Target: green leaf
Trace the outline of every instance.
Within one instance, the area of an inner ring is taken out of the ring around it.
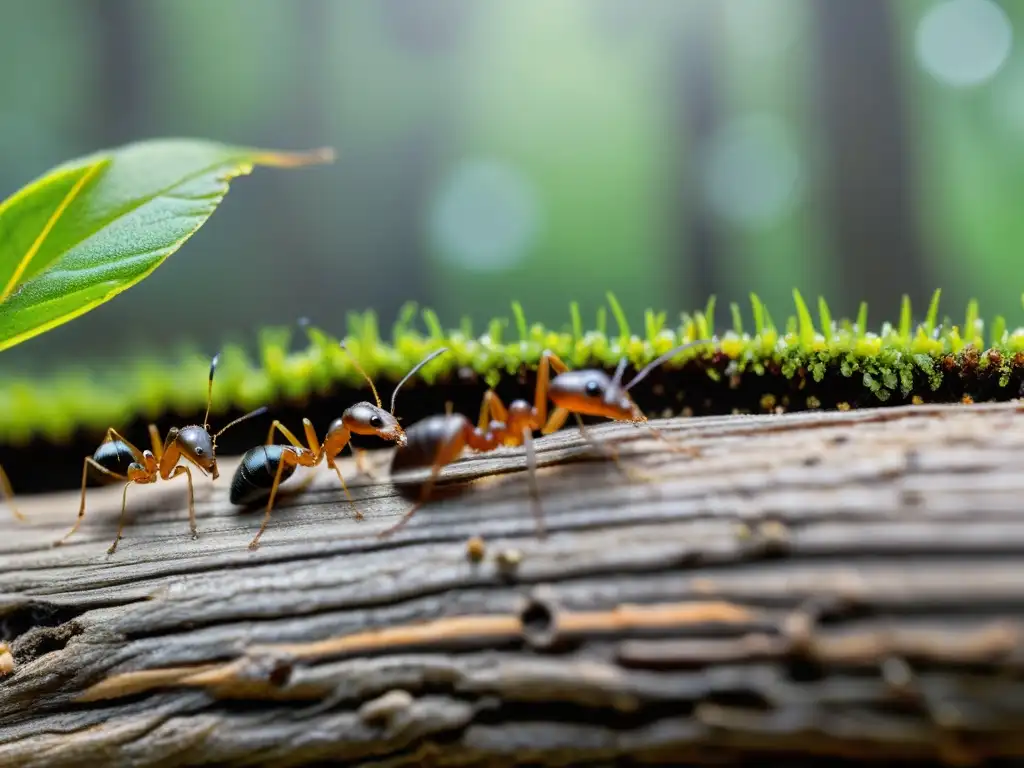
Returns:
[[[0,205],[0,351],[62,324],[98,306],[145,278],[176,250],[210,217],[227,192],[232,178],[250,173],[255,166],[295,167],[331,161],[333,154],[329,149],[303,153],[284,153],[188,139],[161,139],[131,144],[69,161],[35,180]]]

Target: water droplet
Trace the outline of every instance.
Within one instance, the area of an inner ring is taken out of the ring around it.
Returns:
[[[1013,34],[1012,25],[1008,16],[1000,6],[990,0],[947,0],[933,6],[921,19],[916,29],[916,52],[921,66],[939,81],[954,87],[977,86],[992,78],[1005,63],[1011,51]]]
[[[466,162],[456,167],[442,185],[431,219],[432,236],[442,258],[462,268],[478,271],[501,271],[510,269],[526,259],[539,231],[539,213],[536,193],[526,178],[514,168],[495,160],[479,159]]]
[[[801,164],[786,126],[773,115],[754,115],[737,119],[726,124],[714,138],[708,152],[704,169],[704,191],[710,208],[724,219],[739,225],[754,228],[766,226],[791,211],[799,200],[801,189]]]

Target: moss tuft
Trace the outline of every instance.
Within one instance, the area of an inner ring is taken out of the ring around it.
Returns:
[[[1002,316],[993,321],[988,349],[977,302],[969,302],[962,327],[939,321],[939,291],[934,294],[923,322],[914,326],[911,303],[905,296],[897,325],[883,323],[878,333],[866,330],[867,308],[863,303],[855,321],[834,319],[823,298],[817,301],[818,328],[804,298],[794,289],[795,313],[779,329],[756,294],[750,296],[751,333],[745,330],[742,308],[730,304],[732,327],[718,336],[717,346],[690,350],[666,365],[648,399],[653,412],[727,413],[850,407],[919,402],[1007,399],[1019,396],[1024,360],[1024,329],[1009,331]],[[515,379],[524,386],[543,349],[551,348],[573,367],[598,366],[611,370],[623,355],[635,369],[681,342],[707,337],[714,332],[714,297],[703,310],[683,315],[676,327],[669,326],[665,312],[646,312],[643,336],[634,334],[618,301],[608,295],[615,333],[608,333],[605,308],[599,308],[594,330],[586,330],[578,305],[572,303],[566,327],[556,330],[529,323],[519,303],[512,303],[512,320],[497,317],[478,338],[466,321],[458,329],[444,330],[435,312],[407,304],[384,340],[374,313],[350,314],[345,344],[384,391],[429,352],[447,344],[453,352],[428,364],[419,375],[418,390],[470,381],[479,389]],[[47,381],[9,375],[0,378],[0,444],[13,447],[35,439],[58,444],[79,432],[100,434],[107,426],[184,414],[202,414],[208,358],[192,352],[177,359],[139,359],[100,373],[69,369]],[[214,419],[266,404],[301,404],[330,394],[368,392],[364,382],[331,334],[309,325],[302,330],[270,327],[259,332],[256,358],[237,345],[223,349],[213,404]],[[408,393],[399,413],[417,412]]]

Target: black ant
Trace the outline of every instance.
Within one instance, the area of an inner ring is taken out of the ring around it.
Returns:
[[[162,443],[155,423],[148,426],[152,450],[141,451],[113,428],[108,428],[104,439],[92,456],[84,458],[82,476],[81,501],[77,520],[68,533],[53,545],[61,545],[78,529],[85,515],[86,485],[90,468],[98,472],[101,479],[124,482],[121,516],[116,537],[107,552],[113,555],[122,536],[126,507],[128,487],[133,484],[152,484],[159,479],[165,481],[184,474],[188,482],[189,524],[193,540],[198,538],[195,513],[192,475],[188,466],[179,463],[182,459],[194,465],[199,471],[215,480],[219,477],[216,455],[216,440],[226,431],[238,423],[267,412],[266,405],[235,419],[211,437],[208,421],[212,399],[213,380],[220,354],[213,356],[209,370],[207,406],[203,424],[171,428]]]
[[[485,394],[478,423],[475,427],[464,415],[450,413],[428,417],[409,427],[406,432],[407,442],[394,453],[391,466],[391,473],[430,466],[432,472],[421,488],[419,498],[397,523],[376,535],[384,539],[406,525],[418,509],[427,501],[442,468],[458,459],[467,446],[478,452],[488,452],[500,446],[524,446],[530,483],[531,500],[538,538],[546,537],[536,478],[536,460],[532,434],[536,429],[547,435],[561,428],[571,413],[577,417],[582,436],[591,444],[604,448],[588,437],[581,416],[597,416],[646,426],[654,435],[681,450],[648,423],[646,418],[627,392],[658,366],[689,348],[713,341],[699,340],[676,347],[650,363],[625,386],[621,384],[627,361],[625,357],[621,359],[613,377],[598,369],[570,371],[563,361],[548,349],[543,352],[538,365],[534,404],[521,399],[514,401],[506,408],[492,389]],[[547,409],[548,397],[556,406],[549,416]],[[617,452],[607,454],[618,463]],[[558,375],[550,378],[551,367]]]
[[[396,396],[403,385],[425,365],[448,350],[445,346],[431,353],[414,366],[396,386],[392,395],[390,413],[383,410],[381,401],[372,380],[352,357],[353,364],[370,385],[377,405],[364,401],[347,408],[329,427],[323,442],[319,442],[314,427],[308,418],[302,420],[308,447],[303,445],[292,432],[276,420],[272,424],[265,444],[251,449],[244,455],[234,475],[230,491],[230,503],[237,505],[247,505],[260,498],[269,489],[269,497],[264,518],[258,532],[248,546],[254,551],[269,522],[274,501],[280,484],[291,476],[298,466],[313,467],[325,460],[328,467],[334,469],[357,520],[364,517],[356,507],[335,459],[348,444],[359,460],[360,456],[350,442],[352,434],[373,435],[402,446],[406,444],[406,435],[394,414]],[[280,431],[291,445],[273,444],[274,430]],[[347,351],[342,341],[341,348]]]
[[[12,513],[15,518],[20,521],[26,521],[25,515],[19,511],[15,504],[13,490],[8,477],[2,466],[0,466],[0,498],[5,499],[10,507]]]

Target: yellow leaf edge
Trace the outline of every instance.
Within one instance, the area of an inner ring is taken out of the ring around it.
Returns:
[[[324,147],[302,152],[292,152],[265,150],[252,150],[244,159],[236,157],[225,161],[228,166],[220,177],[224,187],[218,205],[229,190],[230,182],[236,178],[251,174],[255,166],[294,168],[333,162],[336,156],[333,148]],[[206,217],[175,243],[164,257],[135,279],[119,286],[102,297],[60,317],[8,338],[0,340],[0,351],[10,348],[62,325],[92,310],[145,279],[184,244],[210,217]],[[48,174],[22,188],[16,195],[30,191],[45,182],[52,174]],[[82,166],[71,169],[59,168],[53,172],[69,172]],[[0,214],[5,206],[0,203]]]
[[[21,277],[62,215],[68,207],[100,169],[109,165],[110,159],[106,158],[73,170],[84,171],[52,213],[46,223],[16,267],[7,284],[0,293],[0,303],[7,299],[18,285]],[[49,175],[24,188],[0,205],[0,218],[9,206],[9,201],[18,199],[22,192],[41,188],[43,182],[52,183],[71,174],[69,171]]]

